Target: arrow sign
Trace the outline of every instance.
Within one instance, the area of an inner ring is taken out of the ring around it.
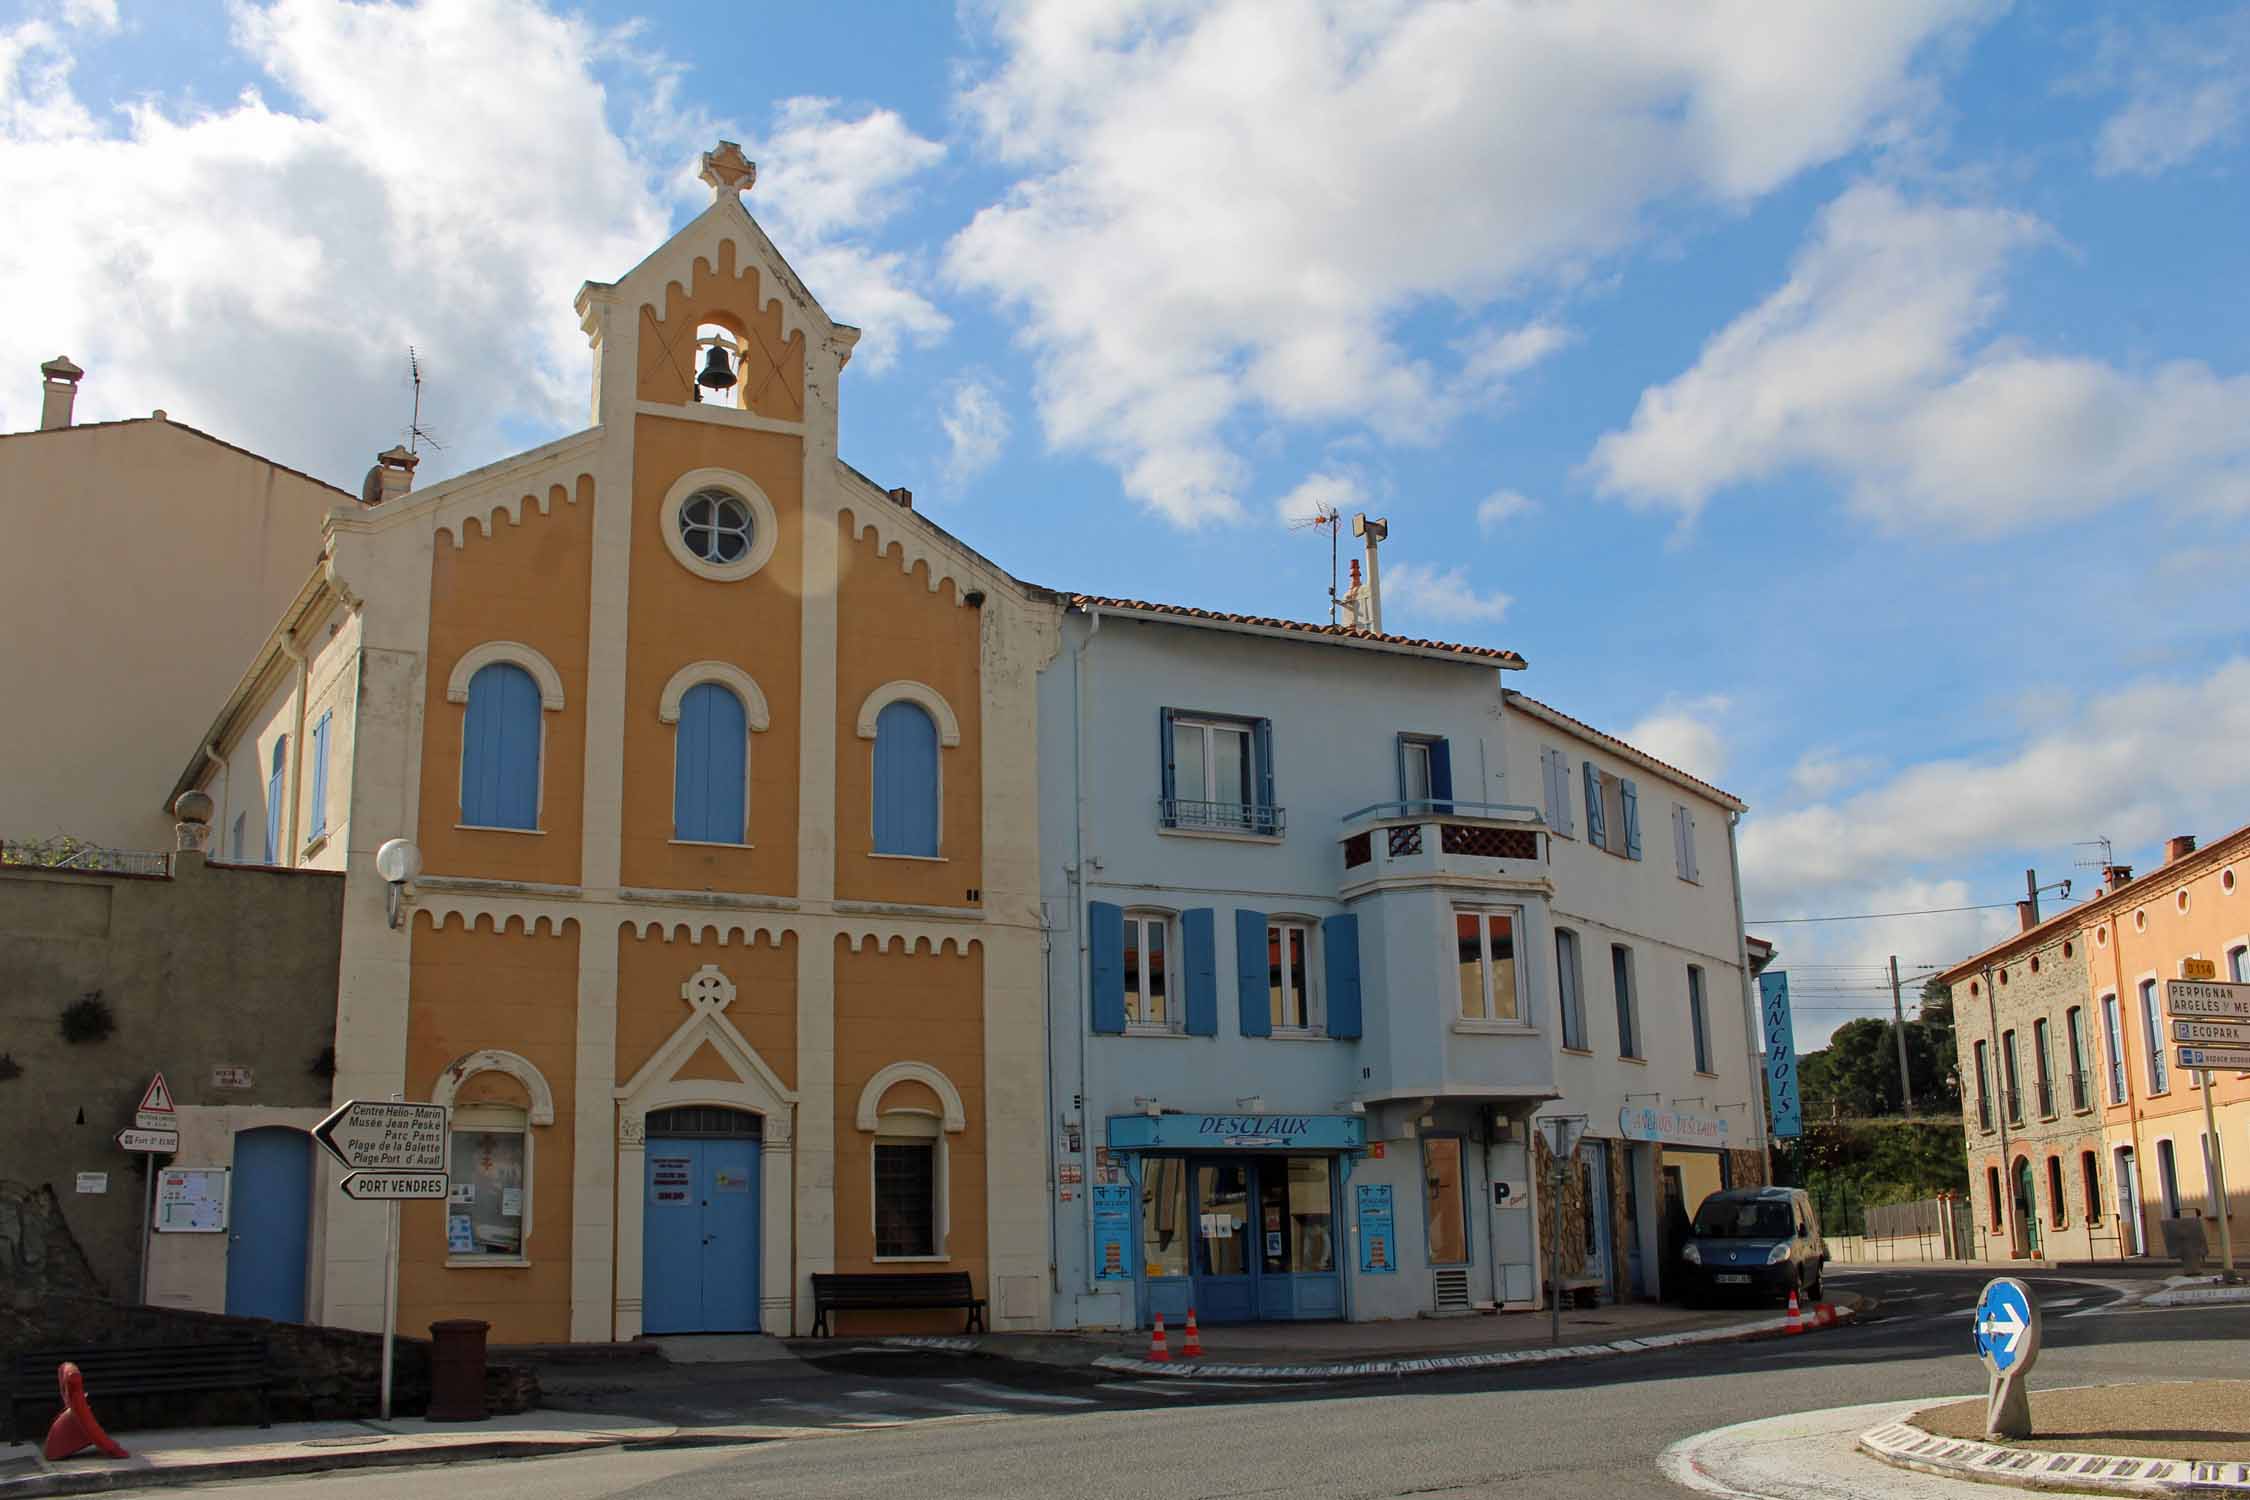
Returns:
[[[1996,1378],[2027,1371],[2036,1357],[2039,1345],[2039,1328],[2036,1299],[2025,1283],[2013,1278],[1997,1278],[1986,1286],[1973,1313],[1977,1351]]]
[[[180,1137],[175,1130],[161,1130],[129,1128],[119,1132],[116,1141],[120,1148],[128,1152],[162,1154],[176,1153]]]
[[[443,1172],[387,1172],[353,1171],[345,1176],[340,1187],[346,1197],[358,1201],[380,1201],[410,1199],[442,1199],[447,1196],[448,1176]]]
[[[1977,1325],[1977,1331],[1988,1340],[1997,1343],[2004,1340],[2001,1350],[2012,1363],[2024,1332],[2030,1327],[2017,1308],[2011,1304],[2005,1304],[2000,1307],[1998,1315],[1986,1315]]]
[[[346,1170],[444,1175],[447,1108],[432,1103],[352,1100],[344,1104],[315,1127],[313,1136]]]

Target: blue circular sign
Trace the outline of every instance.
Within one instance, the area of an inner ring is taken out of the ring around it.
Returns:
[[[1993,1374],[2002,1375],[2030,1366],[2037,1354],[2040,1337],[2040,1322],[2036,1300],[2029,1286],[2014,1278],[1997,1278],[1986,1285],[1973,1312],[1975,1349]]]

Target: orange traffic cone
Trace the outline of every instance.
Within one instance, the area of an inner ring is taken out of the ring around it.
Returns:
[[[1163,1317],[1159,1313],[1155,1318],[1148,1358],[1152,1362],[1164,1363],[1172,1361],[1167,1345]]]
[[[89,1447],[96,1448],[109,1457],[122,1459],[130,1456],[127,1450],[110,1438],[92,1412],[84,1392],[82,1374],[74,1363],[64,1362],[58,1366],[58,1384],[64,1407],[51,1424],[41,1453],[50,1461],[69,1458]]]
[[[1191,1305],[1188,1312],[1181,1354],[1182,1358],[1200,1358],[1204,1352],[1200,1343],[1199,1330],[1195,1311]]]
[[[1786,1332],[1790,1334],[1802,1334],[1806,1329],[1802,1317],[1797,1291],[1792,1287],[1789,1299]]]
[[[1826,1302],[1817,1302],[1814,1308],[1814,1321],[1816,1326],[1832,1326],[1837,1320],[1837,1314],[1834,1305]]]

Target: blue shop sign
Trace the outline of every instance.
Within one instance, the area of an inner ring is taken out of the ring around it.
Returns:
[[[1207,1115],[1169,1113],[1152,1117],[1144,1114],[1110,1116],[1108,1120],[1108,1146],[1118,1150],[1235,1150],[1240,1149],[1357,1150],[1365,1144],[1365,1119],[1358,1115],[1252,1114]]]

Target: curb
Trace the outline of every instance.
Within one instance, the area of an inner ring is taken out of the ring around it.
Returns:
[[[2234,1286],[2215,1285],[2204,1287],[2185,1287],[2150,1293],[2137,1301],[2138,1306],[2164,1308],[2215,1305],[2250,1305],[2250,1285]]]
[[[2250,1497],[2250,1460],[2187,1460],[2045,1451],[1936,1435],[1901,1420],[1888,1422],[1859,1435],[1858,1450],[1886,1464],[1932,1475],[2046,1491],[2133,1495]]]
[[[1112,1372],[1175,1379],[1261,1379],[1281,1382],[1373,1376],[1401,1376],[1550,1363],[1785,1335],[1789,1324],[1785,1315],[1740,1324],[1557,1348],[1510,1349],[1464,1354],[1284,1365],[1211,1362],[1159,1362],[1117,1355],[1103,1355],[1092,1361],[1093,1367]],[[1856,1320],[1861,1310],[1839,1306],[1831,1328]],[[1820,1332],[1821,1325],[1806,1323],[1804,1333]]]

